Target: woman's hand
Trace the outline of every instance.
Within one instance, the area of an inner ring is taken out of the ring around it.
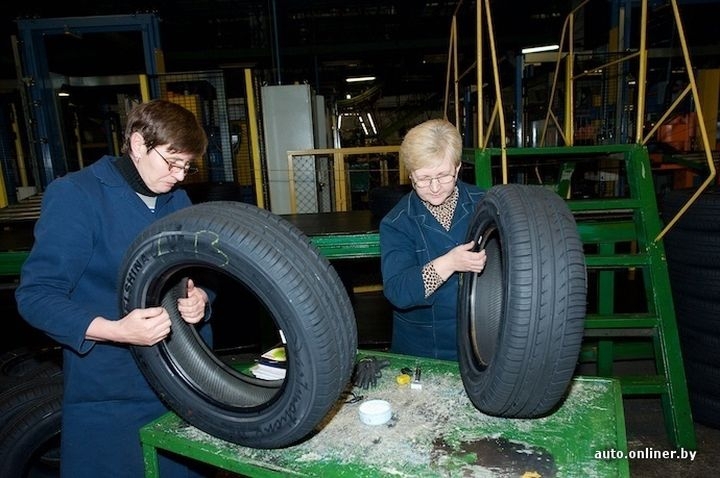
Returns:
[[[202,289],[195,286],[193,280],[188,278],[187,291],[187,297],[178,299],[178,311],[180,312],[181,316],[187,323],[194,324],[199,322],[204,318],[205,314],[206,305],[208,301],[208,294]]]
[[[165,339],[171,331],[171,320],[165,308],[161,307],[151,307],[140,309],[134,309],[119,320],[109,320],[103,317],[96,317],[90,324],[86,332],[86,338],[94,341],[124,343],[133,345],[152,346]]]
[[[478,273],[482,272],[485,267],[487,259],[486,253],[484,249],[476,252],[472,250],[475,246],[475,241],[470,242],[457,246],[444,255],[439,257],[432,261],[435,271],[440,275],[443,280],[447,280],[454,272],[471,272]]]
[[[98,341],[108,341],[135,345],[152,346],[165,339],[170,334],[172,322],[165,308],[159,306],[140,309],[135,309],[117,321],[113,321],[97,316],[91,323],[86,332],[86,339]],[[208,296],[206,292],[200,288],[196,287],[190,278],[187,287],[187,297],[178,300],[178,311],[183,319],[188,323],[193,324],[200,322],[204,317]]]

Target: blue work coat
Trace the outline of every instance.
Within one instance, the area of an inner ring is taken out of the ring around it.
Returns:
[[[426,264],[457,246],[465,243],[470,221],[477,204],[484,195],[483,191],[475,186],[458,181],[458,203],[448,232],[429,211],[414,191],[405,195],[381,221],[379,229],[382,273],[384,294],[393,306],[392,351],[396,353],[452,360],[457,360],[457,340],[456,336],[459,276],[456,272],[426,299],[422,271]]]
[[[86,329],[97,315],[113,320],[120,319],[118,275],[124,253],[139,232],[159,218],[192,204],[182,189],[159,195],[154,213],[142,201],[113,164],[118,158],[104,156],[89,167],[50,182],[43,196],[40,217],[35,226],[34,245],[23,267],[16,297],[19,312],[28,323],[44,332],[63,346],[64,399],[62,414],[61,459],[61,476],[69,478],[125,477],[139,478],[144,476],[139,429],[167,411],[136,365],[128,346],[85,339]],[[163,459],[163,477],[188,476],[185,469]]]

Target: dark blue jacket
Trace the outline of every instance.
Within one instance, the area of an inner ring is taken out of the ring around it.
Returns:
[[[446,231],[424,205],[414,191],[407,194],[398,203],[380,222],[381,265],[384,293],[393,306],[392,351],[396,353],[453,360],[457,359],[456,323],[459,275],[455,273],[432,294],[426,299],[421,270],[428,262],[446,253],[451,249],[466,242],[466,236],[470,221],[478,202],[485,193],[475,186],[458,181],[459,198],[450,230]]]
[[[136,365],[128,346],[86,340],[85,333],[91,321],[99,315],[112,320],[120,318],[118,275],[124,253],[139,232],[159,218],[192,204],[186,193],[178,190],[158,196],[154,213],[146,206],[113,165],[117,158],[105,156],[87,168],[51,182],[43,195],[41,215],[35,227],[34,247],[23,266],[16,298],[19,312],[28,323],[43,331],[63,346],[64,400],[62,415],[62,475],[75,478],[108,476],[137,478],[143,476],[143,465],[138,429],[167,411],[155,394]],[[167,476],[186,476],[172,472]]]

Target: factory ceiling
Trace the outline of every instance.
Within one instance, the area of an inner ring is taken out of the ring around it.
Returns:
[[[160,20],[160,34],[167,72],[253,68],[267,84],[309,83],[320,94],[340,100],[354,88],[353,94],[369,85],[349,85],[344,79],[351,76],[374,75],[384,95],[443,94],[446,82],[451,21],[454,11],[458,11],[459,61],[460,70],[472,67],[475,51],[475,2],[458,0],[306,0],[161,0],[120,2],[75,0],[51,4],[44,1],[30,0],[6,5],[0,17],[3,31],[16,35],[18,18],[50,18],[155,13]],[[142,73],[143,62],[139,37],[115,32],[80,35],[70,33],[64,36],[46,40],[51,71],[66,76],[104,76]],[[559,42],[564,20],[576,2],[569,0],[526,1],[497,1],[491,2],[499,66],[512,81],[514,58],[522,47]],[[576,29],[583,32],[579,48],[589,50],[606,43],[610,26],[610,1],[590,0],[576,20]],[[720,1],[682,1],[693,25],[705,18],[718,18],[717,14],[708,15],[708,8],[716,13]],[[16,79],[15,62],[8,38],[0,52],[0,74],[3,79]],[[718,44],[713,35],[697,42]],[[654,9],[667,8],[667,2],[654,2]],[[688,28],[689,34],[698,35],[704,28]]]
[[[53,5],[31,1],[6,6],[5,31],[16,32],[16,18],[44,18],[145,13],[155,13],[160,20],[161,40],[167,71],[174,72],[243,67],[250,67],[262,73],[269,84],[310,83],[320,94],[341,96],[348,87],[344,79],[350,76],[375,75],[389,95],[443,90],[445,82],[452,16],[458,7],[458,0],[402,0],[394,1],[360,0],[353,1],[337,0],[169,0],[114,2],[73,0]],[[71,34],[48,41],[48,55],[53,72],[70,76],[95,76],[142,72],[142,56],[130,54],[140,50],[129,46],[140,41],[132,35],[115,33],[75,36]],[[555,0],[546,2],[492,2],[499,54],[504,57],[520,46],[549,40],[558,35],[569,7],[568,0]],[[472,65],[475,43],[475,2],[464,2],[459,10],[460,60],[465,67]],[[16,76],[10,50],[1,59],[3,78]]]

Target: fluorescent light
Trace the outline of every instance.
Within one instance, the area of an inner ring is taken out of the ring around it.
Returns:
[[[555,44],[551,45],[547,45],[534,47],[523,48],[521,51],[522,54],[526,54],[542,52],[559,50],[559,45]]]
[[[365,135],[369,135],[369,133],[366,125],[361,114],[358,114],[357,117],[363,130]]]
[[[352,77],[346,78],[346,82],[350,83],[359,82],[373,81],[377,78],[374,76],[363,76],[361,77]]]
[[[375,125],[375,123],[370,112],[369,113],[368,111],[367,116],[368,119],[374,135],[378,134],[377,133],[377,129]]]

